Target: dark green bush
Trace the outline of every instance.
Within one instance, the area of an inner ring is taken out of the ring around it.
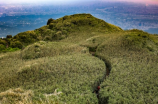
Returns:
[[[17,48],[22,49],[23,47],[22,43],[19,41],[13,41],[15,42],[11,42],[10,46],[13,48]]]
[[[38,39],[38,38],[37,34],[33,31],[26,31],[28,32],[23,32],[16,35],[14,38],[15,39],[26,45],[28,45],[28,44],[36,42]]]
[[[44,41],[51,41],[53,39],[49,36],[45,36]]]
[[[4,50],[5,49],[5,45],[1,44],[0,45],[0,51]]]
[[[6,38],[12,38],[12,35],[7,35]]]
[[[68,16],[64,16],[63,19],[64,20],[68,19],[70,17]]]
[[[0,44],[6,45],[7,42],[5,40],[1,39],[0,40]]]
[[[55,24],[54,23],[50,23],[49,26],[50,30],[51,29],[55,27]]]
[[[53,37],[54,40],[59,40],[62,34],[61,30],[60,32],[59,30],[58,33],[57,31]]]
[[[50,18],[49,20],[48,18],[47,25],[48,25],[54,21],[54,19]]]
[[[35,30],[34,32],[37,34],[41,34],[47,30],[49,26],[44,26],[40,28]]]

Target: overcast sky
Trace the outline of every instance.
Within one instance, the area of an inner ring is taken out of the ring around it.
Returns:
[[[42,2],[46,3],[50,2],[54,4],[62,4],[73,3],[84,2],[87,1],[85,2],[90,1],[90,2],[97,1],[125,1],[134,2],[138,2],[148,4],[158,4],[158,0],[0,0],[0,3],[42,3]]]

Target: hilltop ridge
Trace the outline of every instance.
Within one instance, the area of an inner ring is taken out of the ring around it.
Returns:
[[[123,31],[121,28],[105,22],[105,21],[98,19],[94,17],[90,14],[73,14],[75,15],[65,16],[56,20],[51,19],[49,20],[48,21],[47,25],[40,28],[32,31],[28,31],[24,32],[18,34],[13,37],[8,37],[5,39],[0,39],[0,42],[1,46],[0,50],[4,50],[6,46],[7,45],[9,46],[7,47],[17,48],[21,49],[26,46],[32,43],[43,40],[46,41],[55,41],[67,38],[71,34],[78,31],[78,32],[83,31],[91,30],[99,32],[106,32]],[[89,27],[90,25],[90,29]]]

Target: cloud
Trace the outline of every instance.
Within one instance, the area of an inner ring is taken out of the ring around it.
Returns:
[[[118,1],[131,2],[138,3],[151,4],[158,4],[158,0],[109,0],[111,1],[115,1],[113,2]],[[99,0],[102,1],[110,1],[108,0]]]
[[[66,3],[75,2],[79,2],[92,1],[92,2],[97,0],[0,0],[1,3],[40,3],[44,2],[47,3],[45,2],[58,3]]]
[[[153,4],[158,4],[158,1],[156,0],[0,0],[0,3],[47,3],[60,4],[75,3],[81,2],[79,3],[84,2],[91,2],[91,3],[95,1],[111,1],[115,2],[116,1],[120,1],[133,2],[138,3]]]

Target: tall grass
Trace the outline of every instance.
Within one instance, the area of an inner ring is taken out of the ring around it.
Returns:
[[[158,48],[154,41],[149,37],[151,36],[145,36],[147,35],[143,34],[144,37],[140,37],[139,31],[138,33],[132,33],[132,34],[129,32],[122,34],[115,38],[114,37],[105,42],[104,42],[99,46],[97,50],[97,54],[103,56],[111,62],[112,66],[111,74],[110,75],[101,85],[102,88],[100,92],[100,103],[103,104],[107,103],[114,104],[122,103],[124,104],[131,103],[129,104],[135,103],[150,104],[154,104],[158,103],[157,96],[157,89],[158,89],[156,80],[158,77],[158,70],[157,72],[158,64],[158,60],[157,56],[158,52],[157,50]],[[148,48],[149,45],[152,49],[152,50]]]
[[[9,41],[14,40],[11,46],[22,46],[22,49],[15,52],[0,53],[0,103],[9,103],[11,102],[15,104],[19,103],[38,104],[77,104],[98,104],[98,99],[92,92],[101,81],[105,75],[105,67],[104,62],[95,57],[94,57],[89,54],[89,50],[93,52],[98,56],[110,63],[111,70],[110,74],[101,85],[99,101],[100,104],[126,104],[128,103],[133,104],[137,103],[144,104],[158,104],[158,93],[157,95],[158,85],[157,81],[158,75],[157,69],[158,67],[158,39],[156,35],[152,35],[136,29],[132,30],[124,31],[119,27],[112,25],[94,17],[89,14],[79,14],[75,15],[67,16],[56,20],[49,21],[48,25],[35,30],[26,32],[19,34],[12,39],[6,40]],[[27,38],[26,42],[22,42],[25,36]],[[1,40],[4,45],[6,41]],[[21,44],[18,44],[20,40]],[[1,44],[2,48],[4,48]]]
[[[90,55],[86,52],[85,48],[74,44],[73,45],[65,43],[47,42],[49,43],[43,42],[39,42],[32,45],[21,51],[13,52],[14,53],[9,53],[1,57],[0,62],[1,66],[0,71],[2,72],[0,76],[1,76],[0,81],[0,92],[3,93],[11,88],[13,89],[20,88],[27,90],[31,90],[35,93],[32,97],[30,102],[35,103],[39,103],[52,102],[52,100],[55,102],[72,104],[70,103],[94,103],[94,104],[98,102],[96,96],[92,92],[98,84],[98,83],[103,77],[105,73],[105,68],[104,63],[100,60]],[[36,56],[36,51],[35,54],[33,50],[37,48],[41,49],[40,57],[36,57],[26,58],[22,57],[28,52],[32,52]],[[15,103],[18,103],[14,97],[11,99],[7,97],[5,101],[8,102],[12,102],[12,100],[15,100]],[[54,96],[54,92],[57,88],[61,93],[61,94]],[[5,97],[6,96],[2,94],[1,98],[1,102],[4,102]],[[18,101],[23,103],[25,102],[22,98]],[[47,95],[53,95],[51,96],[45,96]],[[44,52],[48,53],[46,54]]]

